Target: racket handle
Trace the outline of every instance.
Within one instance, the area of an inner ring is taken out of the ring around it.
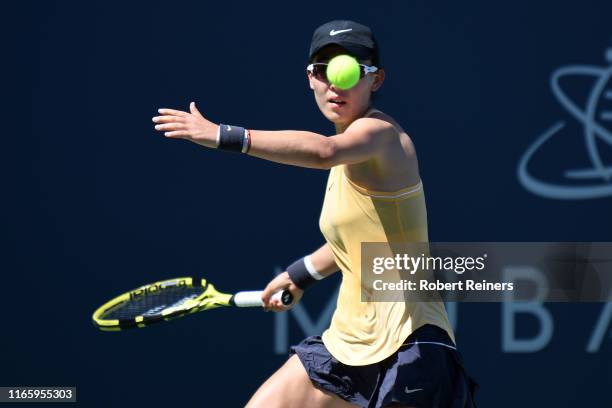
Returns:
[[[263,307],[263,303],[261,299],[262,291],[243,291],[235,294],[232,298],[232,302],[235,306],[240,307]],[[288,306],[293,302],[293,295],[287,290],[277,291],[273,296],[272,294],[272,299],[279,299],[283,305]]]

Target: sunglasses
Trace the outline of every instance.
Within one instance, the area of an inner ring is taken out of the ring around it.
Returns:
[[[321,81],[328,82],[326,74],[328,63],[312,63],[307,66],[307,71],[317,79]],[[361,79],[370,73],[374,73],[378,71],[378,67],[374,66],[370,66],[362,64],[359,64],[360,70],[360,79]]]

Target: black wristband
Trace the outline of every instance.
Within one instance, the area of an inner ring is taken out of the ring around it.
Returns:
[[[286,269],[290,278],[295,285],[300,289],[305,290],[317,281],[309,272],[305,264],[305,258],[301,258],[293,263]]]
[[[245,138],[245,129],[241,127],[228,125],[224,124],[219,124],[219,143],[217,148],[221,150],[230,151],[240,153],[243,149],[243,145]]]

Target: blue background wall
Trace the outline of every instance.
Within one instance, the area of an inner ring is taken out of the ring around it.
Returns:
[[[584,200],[553,200],[528,192],[517,179],[517,164],[529,145],[558,120],[566,121],[564,130],[534,157],[529,169],[540,178],[563,183],[565,169],[590,167],[584,140],[584,124],[569,115],[550,92],[549,77],[554,70],[574,63],[610,67],[604,52],[612,47],[612,3],[604,1],[525,2],[293,2],[47,2],[27,5],[18,17],[6,12],[7,48],[17,54],[4,62],[16,75],[5,76],[5,102],[20,113],[8,114],[2,158],[5,197],[2,201],[3,259],[3,308],[12,312],[0,337],[0,385],[77,385],[79,406],[242,406],[256,389],[287,357],[274,351],[275,315],[255,310],[220,310],[149,329],[122,333],[100,333],[90,325],[90,312],[109,296],[152,280],[202,273],[223,290],[263,287],[275,270],[323,243],[317,224],[327,172],[291,167],[208,150],[182,141],[167,140],[153,131],[151,120],[159,106],[186,109],[192,99],[208,119],[260,129],[303,129],[333,135],[333,127],[318,113],[304,71],[312,29],[331,18],[350,18],[372,26],[380,41],[387,75],[377,106],[398,119],[416,142],[427,196],[431,241],[612,241],[612,195]],[[462,304],[457,307],[457,338],[468,366],[482,387],[479,397],[480,406],[612,407],[612,339],[608,330],[596,353],[584,351],[604,308],[603,304],[546,305],[554,324],[554,336],[535,352],[505,352],[502,345],[502,308],[500,304]],[[315,320],[339,283],[336,276],[309,292],[302,305]],[[566,91],[583,107],[596,77],[568,80]],[[516,317],[519,337],[537,336],[539,320],[526,314]],[[292,315],[287,318],[291,344],[306,335]],[[612,148],[599,137],[600,154],[611,165]],[[232,216],[246,205],[251,216],[240,221]],[[603,98],[598,113],[612,109]],[[610,122],[598,121],[610,132]],[[25,283],[27,292],[13,289]]]

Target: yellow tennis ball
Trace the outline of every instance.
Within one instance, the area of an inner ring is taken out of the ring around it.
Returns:
[[[356,85],[360,78],[360,68],[358,62],[354,57],[347,55],[338,55],[329,61],[326,73],[328,81],[335,86],[343,90],[349,89]]]

